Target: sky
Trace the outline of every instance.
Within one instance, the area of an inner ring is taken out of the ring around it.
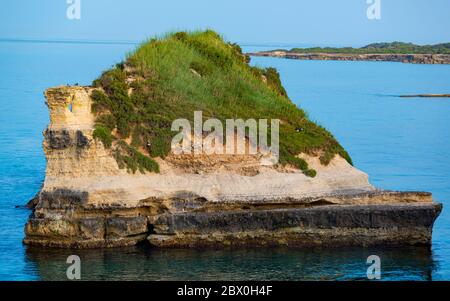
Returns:
[[[0,6],[0,39],[80,40],[140,41],[146,38],[176,30],[192,30],[210,28],[219,32],[228,40],[241,43],[263,45],[302,44],[324,46],[360,46],[374,42],[400,41],[427,44],[450,42],[450,0],[271,0],[114,0],[2,0]],[[370,5],[367,1],[381,1],[380,19],[369,19],[366,13]],[[80,19],[70,19],[66,16],[70,1],[81,1]]]

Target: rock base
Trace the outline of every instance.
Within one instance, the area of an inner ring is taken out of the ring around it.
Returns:
[[[411,205],[359,205],[337,206],[330,205],[311,208],[285,209],[216,213],[191,213],[159,216],[154,222],[154,229],[156,233],[149,235],[148,239],[152,245],[159,247],[191,247],[256,246],[274,246],[305,247],[320,246],[329,247],[387,245],[431,245],[432,227],[434,222],[441,210],[441,204],[424,203]]]
[[[307,204],[304,199],[279,200],[270,202],[210,202],[202,200],[192,201],[200,203],[188,207],[179,205],[180,200],[160,200],[161,204],[170,209],[155,208],[156,201],[152,200],[152,206],[144,205],[132,208],[116,207],[91,207],[82,204],[76,205],[68,196],[70,192],[65,192],[66,200],[55,207],[56,202],[46,202],[42,198],[49,195],[41,195],[41,200],[25,228],[26,233],[25,244],[49,247],[74,248],[88,248],[130,246],[148,240],[152,246],[163,248],[208,248],[270,246],[306,247],[317,246],[329,247],[387,245],[431,245],[432,229],[435,220],[443,209],[441,204],[427,201],[431,195],[424,193],[379,191],[347,195],[334,195],[310,198]],[[365,200],[365,204],[335,204],[337,198],[341,201],[353,202]],[[395,199],[396,203],[383,203]],[[415,199],[414,203],[406,202]]]

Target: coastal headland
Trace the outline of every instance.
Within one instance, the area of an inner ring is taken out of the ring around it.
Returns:
[[[323,60],[346,61],[380,61],[395,62],[421,64],[450,64],[450,54],[375,54],[355,54],[333,53],[301,53],[277,50],[275,51],[267,51],[252,53],[247,53],[248,55],[253,56],[278,57],[280,58],[304,60]]]
[[[274,50],[248,53],[251,56],[264,56],[304,60],[325,60],[348,61],[383,61],[422,64],[450,64],[450,43],[446,43],[433,45],[416,45],[411,43],[395,42],[390,43],[374,43],[359,48],[347,47],[335,48],[331,47],[295,48],[289,50],[281,49]]]

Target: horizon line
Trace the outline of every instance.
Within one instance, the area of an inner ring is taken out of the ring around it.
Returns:
[[[142,41],[132,40],[101,40],[79,39],[55,39],[33,38],[0,38],[0,42],[11,42],[34,43],[44,43],[67,44],[109,44],[138,45],[146,41],[144,38]],[[309,44],[311,43],[279,42],[281,43],[271,42],[264,43],[250,42],[236,42],[243,46],[271,46],[294,45]]]
[[[61,44],[86,44],[109,45],[139,45],[143,43],[146,39],[140,41],[134,40],[101,40],[79,39],[63,39],[23,38],[0,38],[0,42],[22,43]],[[298,46],[303,45],[308,48],[313,47],[336,47],[340,48],[349,47],[362,47],[368,45],[368,44],[361,46],[346,46],[328,45],[321,43],[316,43],[282,42],[279,43],[275,42],[266,42],[268,43],[260,42],[238,42],[236,43],[242,46],[267,47],[290,46]],[[402,42],[404,43],[411,43],[420,46],[430,46],[450,43],[450,42],[443,42],[432,44],[417,44],[410,42]],[[393,41],[391,42],[374,42],[369,44],[380,43],[385,43],[400,42],[402,41]]]

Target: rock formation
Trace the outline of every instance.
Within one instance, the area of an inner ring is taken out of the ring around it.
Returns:
[[[304,60],[326,60],[349,61],[385,61],[420,64],[450,64],[450,54],[371,54],[362,54],[328,53],[301,53],[286,51],[262,51],[264,52],[249,53],[250,56],[265,56]]]
[[[378,190],[369,184],[367,175],[353,167],[338,155],[325,167],[315,156],[301,155],[317,172],[316,178],[307,177],[299,170],[261,165],[260,161],[244,157],[234,160],[212,156],[202,158],[197,162],[173,155],[158,160],[160,173],[129,173],[124,169],[120,169],[110,150],[105,148],[99,140],[93,138],[94,116],[91,112],[91,95],[93,87],[58,87],[49,89],[45,93],[50,113],[50,124],[44,132],[43,146],[47,162],[45,182],[35,201],[35,206],[25,229],[26,235],[24,242],[29,245],[84,248],[126,246],[147,240],[155,247],[212,247],[261,245],[266,246],[327,246],[391,244],[430,244],[433,224],[441,210],[441,204],[433,202],[431,194],[422,192],[399,192]]]

